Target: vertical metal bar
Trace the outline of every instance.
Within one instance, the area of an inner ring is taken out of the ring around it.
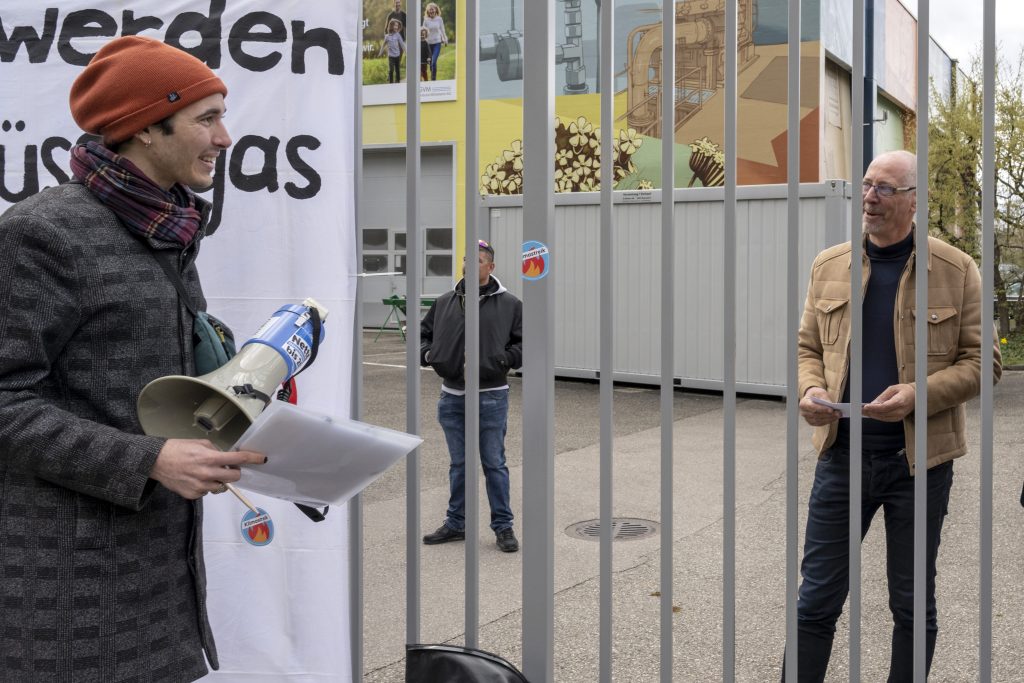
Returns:
[[[929,75],[930,0],[918,0],[917,64],[917,207],[916,224],[918,228],[915,240],[916,298],[915,343],[915,415],[927,416],[928,394],[927,318],[928,304],[928,158],[929,140],[928,135],[930,82]],[[925,683],[927,677],[926,660],[926,633],[927,575],[926,542],[927,516],[927,436],[926,419],[922,419],[915,430],[914,481],[914,512],[913,645],[914,683]]]
[[[419,313],[421,293],[420,280],[420,265],[422,254],[419,231],[420,227],[419,186],[421,172],[420,117],[420,101],[419,80],[408,77],[408,65],[418,54],[419,40],[411,40],[407,53],[406,124],[406,236],[406,381],[407,385],[406,406],[406,431],[417,436],[420,432]],[[406,541],[406,642],[411,644],[420,642],[420,581],[421,569],[420,538],[420,449],[416,448],[407,458],[406,495],[407,508]],[[407,9],[415,9],[417,17],[422,16],[420,2],[416,0]]]
[[[853,139],[851,147],[851,178],[853,185],[851,204],[851,254],[850,287],[851,338],[849,380],[851,408],[850,413],[849,541],[849,577],[850,595],[849,664],[850,680],[855,683],[860,681],[861,669],[861,547],[862,443],[861,410],[863,390],[862,363],[863,340],[862,279],[863,246],[862,241],[862,219],[863,197],[857,189],[862,179],[866,161],[863,157],[864,121],[864,51],[865,21],[864,0],[854,0],[853,15],[853,66],[851,94],[853,118]]]
[[[980,550],[979,557],[979,683],[991,683],[992,675],[993,517],[993,377],[990,371],[993,361],[993,339],[987,322],[994,319],[993,300],[995,200],[995,105],[996,71],[995,0],[985,0],[983,10],[983,83],[982,227],[982,321],[981,396]]]
[[[554,430],[553,417],[554,395],[554,279],[557,273],[558,254],[551,252],[554,220],[553,185],[554,131],[554,2],[528,2],[524,5],[524,49],[524,73],[530,74],[531,86],[524,89],[524,151],[523,234],[525,240],[534,240],[548,246],[549,275],[537,280],[525,280],[523,284],[523,537],[523,655],[524,675],[533,683],[553,681],[554,503]]]
[[[875,127],[877,88],[875,74],[875,32],[874,28],[875,16],[875,0],[865,0],[865,29],[864,62],[865,74],[863,87],[864,93],[864,121],[863,152],[864,164],[862,168],[866,171],[867,166],[875,155]]]
[[[800,146],[800,132],[801,0],[789,0],[788,31],[788,86],[787,193],[787,215],[788,219],[786,304],[787,326],[787,370],[786,419],[787,423],[786,510],[786,657],[785,667],[788,682],[795,683],[798,679],[798,650],[797,607],[799,568],[798,508],[799,500],[799,435],[797,341],[800,313],[798,272],[799,274]]]
[[[363,506],[362,495],[358,494],[351,499],[347,506],[348,551],[349,633],[350,668],[352,681],[362,680],[363,675],[363,636],[364,614],[363,573]],[[355,68],[353,108],[353,188],[355,200],[353,204],[353,228],[355,235],[355,273],[362,271],[362,238],[360,225],[363,182],[362,134],[362,50],[357,48],[355,52]],[[350,381],[350,417],[355,421],[363,418],[363,393],[362,278],[356,276],[355,284]],[[356,46],[362,46],[362,3],[357,8],[356,35]]]
[[[661,211],[661,329],[660,432],[661,459],[660,468],[660,517],[662,525],[660,543],[660,683],[671,683],[673,679],[673,520],[674,471],[673,460],[675,313],[675,234],[674,198],[675,176],[674,172],[676,49],[662,49],[662,80],[663,84],[661,108],[662,146]],[[675,0],[663,0],[662,27],[662,46],[675,46]]]
[[[466,0],[466,62],[465,227],[465,381],[465,511],[466,550],[465,555],[465,642],[468,647],[478,647],[479,625],[479,509],[478,485],[479,477],[479,370],[480,366],[479,321],[478,243],[479,193],[468,184],[478,177],[479,89],[479,27],[478,14],[479,0]]]
[[[614,129],[613,16],[614,3],[605,1],[601,6],[600,64],[599,69],[601,83],[607,85],[600,92],[601,126],[600,247],[600,503],[600,633],[599,676],[601,683],[611,683],[613,643],[612,590],[613,443],[614,305],[614,248],[612,191],[615,177],[613,151]]]
[[[736,301],[737,204],[736,199],[737,177],[737,114],[738,72],[737,68],[738,36],[738,0],[728,0],[726,5],[724,150],[725,156],[723,287],[724,294],[723,355],[724,382],[723,387],[724,411],[723,458],[724,477],[723,524],[723,681],[727,683],[735,680],[736,635],[735,631],[736,523]]]

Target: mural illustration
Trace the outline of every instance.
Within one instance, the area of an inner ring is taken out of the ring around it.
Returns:
[[[674,86],[675,100],[675,132],[680,131],[686,121],[703,108],[704,103],[724,87],[725,79],[725,14],[726,0],[676,3],[675,51],[677,68]],[[661,105],[664,87],[661,75],[662,49],[662,22],[637,27],[629,33],[626,69],[628,78],[627,117],[629,124],[645,135],[661,138]],[[753,44],[754,12],[756,0],[740,0],[738,6],[738,69],[740,73],[757,59]]]
[[[555,146],[556,150],[554,179],[556,192],[599,191],[601,182],[601,130],[581,116],[567,124],[556,116],[555,123]],[[480,180],[480,194],[514,195],[522,193],[523,177],[522,141],[517,139],[490,164],[485,168]],[[614,170],[613,187],[617,186],[621,179],[636,173],[637,169],[631,158],[644,142],[634,129],[618,130],[617,137],[613,140]],[[639,180],[646,188],[651,186],[649,181]]]
[[[690,154],[688,164],[693,174],[688,184],[691,188],[698,179],[706,187],[724,185],[725,168],[724,163],[724,153],[719,146],[705,137],[690,143]]]
[[[480,29],[481,97],[485,99],[499,97],[515,97],[520,95],[523,72],[523,0],[482,0],[481,5]],[[556,18],[555,31],[559,41],[556,47],[556,75],[558,92],[565,94],[583,94],[595,91],[597,71],[595,32],[597,10],[600,0],[558,0],[555,10]]]
[[[618,0],[615,5],[615,125],[616,136],[617,154],[630,149],[621,166],[616,159],[615,189],[659,188],[661,176],[662,97],[670,92],[674,102],[675,181],[678,187],[713,186],[724,184],[725,16],[726,0],[678,0],[675,4],[675,83],[666,88],[661,77],[662,43],[661,4],[646,0]],[[740,184],[783,183],[787,178],[787,3],[783,0],[739,0],[737,53],[738,87],[738,130],[737,177]],[[592,170],[597,157],[566,141],[578,138],[581,120],[596,133],[600,123],[599,45],[601,0],[558,0],[556,7],[556,55],[558,134],[556,167],[558,191],[594,191],[601,181]],[[522,0],[482,0],[480,47],[482,97],[505,98],[506,107],[522,96],[523,47]],[[800,102],[801,182],[817,182],[821,171],[819,158],[821,119],[819,84],[821,50],[818,0],[804,1],[804,17],[815,17],[802,25]],[[521,132],[515,131],[497,148],[481,149],[481,192],[521,191],[513,162]]]

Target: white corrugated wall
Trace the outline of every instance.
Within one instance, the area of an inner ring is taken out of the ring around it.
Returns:
[[[785,186],[753,186],[738,189],[737,382],[739,391],[767,395],[785,395],[786,351],[785,309],[787,212]],[[720,389],[723,375],[721,334],[724,311],[719,272],[723,257],[723,216],[722,189],[676,190],[676,226],[677,300],[675,364],[677,382],[683,387]],[[649,202],[615,204],[616,284],[615,305],[619,318],[615,340],[615,379],[653,384],[659,383],[660,229],[660,193],[654,191]],[[599,363],[598,294],[599,194],[555,198],[555,244],[548,245],[558,264],[556,288],[555,366],[559,376],[597,377]],[[814,255],[827,245],[848,239],[848,211],[842,194],[847,191],[844,181],[832,181],[801,186],[800,279],[805,282]],[[521,297],[522,198],[486,198],[490,242],[496,247],[497,275],[509,290]]]

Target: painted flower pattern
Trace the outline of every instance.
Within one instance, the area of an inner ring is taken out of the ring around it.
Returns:
[[[554,183],[556,192],[599,191],[601,181],[601,130],[581,115],[567,124],[559,118],[555,117],[555,138]],[[482,194],[520,194],[522,190],[523,159],[522,141],[517,139],[490,164],[485,169],[480,179],[480,190]],[[633,128],[617,130],[612,142],[614,167],[613,188],[621,180],[637,171],[637,167],[631,159],[643,143],[643,137]]]

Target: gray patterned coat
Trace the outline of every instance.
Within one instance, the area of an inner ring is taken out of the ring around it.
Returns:
[[[167,374],[192,374],[191,318],[154,256],[175,260],[184,270],[185,284],[198,302],[205,303],[194,264],[194,250],[151,239],[148,245],[134,236],[83,185],[69,184],[46,190],[12,207],[0,219],[0,681],[17,682],[191,681],[206,674],[204,648],[214,668],[218,665],[205,607],[205,574],[201,549],[202,502],[188,502],[147,477],[165,440],[142,435],[136,415],[136,399],[147,382]]]

